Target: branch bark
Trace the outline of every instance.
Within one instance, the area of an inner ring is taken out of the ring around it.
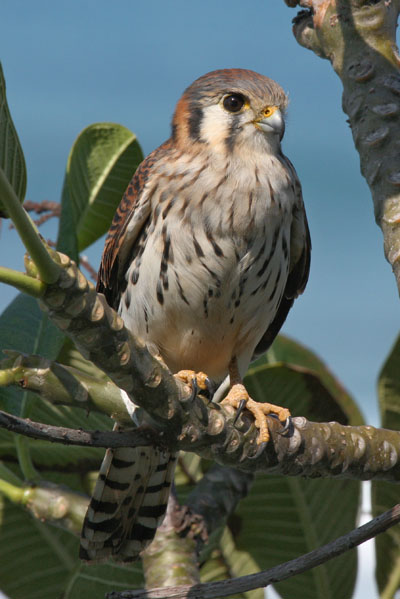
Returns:
[[[398,141],[400,125],[400,61],[396,44],[396,34],[397,20],[400,9],[400,0],[392,0],[373,2],[369,0],[285,0],[286,4],[293,7],[298,5],[305,8],[294,20],[294,34],[299,44],[315,52],[318,56],[329,59],[343,86],[343,109],[348,115],[355,145],[360,157],[361,170],[371,190],[377,223],[383,231],[385,256],[392,266],[400,291],[400,209],[399,205],[400,169],[398,158]]]
[[[144,423],[157,430],[157,442],[173,450],[193,451],[226,466],[233,466],[249,472],[264,472],[306,476],[339,476],[365,480],[373,478],[395,481],[400,480],[400,433],[366,426],[348,427],[334,423],[317,424],[309,422],[304,418],[294,418],[291,430],[282,435],[280,422],[270,418],[271,441],[265,447],[257,445],[258,432],[251,417],[244,413],[235,421],[236,411],[229,407],[222,407],[214,403],[209,404],[200,396],[190,399],[190,388],[174,378],[159,356],[150,353],[144,344],[134,339],[124,326],[121,318],[107,304],[103,295],[97,294],[92,283],[88,282],[72,261],[66,255],[58,254],[58,260],[62,268],[59,282],[48,285],[42,299],[42,305],[56,324],[73,340],[82,354],[108,375],[119,388],[124,390],[134,402],[145,410]]]

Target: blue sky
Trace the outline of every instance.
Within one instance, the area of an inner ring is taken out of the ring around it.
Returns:
[[[176,102],[184,88],[200,75],[217,68],[234,67],[249,68],[274,78],[289,92],[290,102],[284,150],[295,165],[302,183],[313,243],[311,277],[304,296],[298,300],[288,319],[284,332],[305,343],[323,358],[358,401],[369,423],[379,424],[375,388],[377,374],[397,334],[398,300],[394,277],[383,255],[382,236],[374,221],[372,202],[368,188],[359,171],[359,164],[345,116],[341,110],[341,84],[328,62],[297,45],[291,31],[291,19],[296,12],[287,8],[282,0],[231,0],[227,3],[216,0],[156,0],[145,2],[134,0],[85,0],[66,2],[3,0],[0,27],[0,55],[6,78],[9,104],[25,153],[28,170],[28,200],[59,200],[68,152],[78,133],[89,124],[98,121],[118,121],[136,133],[146,154],[169,136],[170,119]],[[22,250],[14,232],[10,232],[5,224],[0,232],[1,264],[22,269]],[[0,311],[10,302],[14,291],[0,286]],[[97,267],[102,246],[100,242],[89,253],[93,265]],[[54,226],[44,228],[44,235],[55,238]]]

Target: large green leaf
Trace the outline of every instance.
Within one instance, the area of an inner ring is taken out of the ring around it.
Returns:
[[[9,305],[0,316],[0,349],[12,349],[29,354],[38,354],[50,359],[54,359],[58,353],[65,337],[60,331],[40,309],[36,300],[23,294],[19,294]],[[21,392],[13,388],[1,388],[0,393],[0,406],[7,411],[19,415],[21,407]]]
[[[24,200],[26,189],[26,167],[23,153],[16,130],[14,126],[8,106],[6,96],[6,87],[5,80],[1,64],[0,65],[0,168],[11,185],[21,202]],[[6,211],[0,200],[0,217],[7,216]]]
[[[355,426],[364,424],[364,419],[357,405],[340,382],[321,359],[313,352],[303,345],[283,335],[279,335],[274,342],[272,346],[265,355],[260,358],[254,365],[279,362],[302,367],[314,373],[318,376],[319,380],[334,397],[336,401],[346,413],[350,423]]]
[[[104,234],[108,229],[114,213],[133,174],[144,156],[134,134],[121,125],[110,123],[98,123],[89,126],[81,132],[74,144],[69,155],[64,182],[62,201],[62,211],[58,244],[58,248],[76,258],[76,252],[81,251]],[[74,243],[74,230],[76,234],[76,247]]]
[[[85,359],[77,349],[72,341],[68,338],[66,338],[64,343],[57,358],[57,362],[63,365],[71,367],[85,374],[95,378],[98,380],[100,379],[109,380],[106,374],[98,368],[89,360]]]
[[[66,587],[68,579],[78,566],[77,554],[78,550],[78,539],[71,534],[59,529],[45,524],[33,518],[21,508],[13,505],[0,497],[0,580],[1,590],[14,599],[58,599]]]
[[[378,390],[381,419],[381,427],[400,431],[400,336],[396,341],[380,373],[378,383]],[[394,596],[396,590],[400,589],[400,526],[395,526],[375,538],[376,558],[376,577],[379,590],[387,594],[383,595],[388,598]],[[372,510],[374,517],[394,506],[399,500],[399,486],[381,481],[373,481],[372,486]]]
[[[105,597],[105,594],[114,590],[120,591],[131,589],[144,588],[144,581],[141,563],[136,563],[128,567],[125,565],[120,565],[116,563],[109,563],[98,565],[85,565],[81,563],[70,577],[67,583],[65,593],[62,595],[63,599],[99,599]]]

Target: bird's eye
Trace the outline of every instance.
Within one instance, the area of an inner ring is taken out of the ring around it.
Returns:
[[[275,106],[269,106],[264,109],[264,116],[268,118],[268,117],[272,116],[277,109],[277,107]]]
[[[245,104],[245,98],[241,94],[233,93],[226,96],[223,100],[223,105],[226,110],[233,113],[239,112]]]

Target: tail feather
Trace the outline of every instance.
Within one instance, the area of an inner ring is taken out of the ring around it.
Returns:
[[[80,558],[89,561],[97,561],[112,558],[119,561],[131,561],[138,558],[139,554],[153,539],[157,528],[164,518],[171,484],[175,468],[176,455],[153,447],[126,448],[108,449],[100,469],[99,474],[83,525],[80,552]]]

